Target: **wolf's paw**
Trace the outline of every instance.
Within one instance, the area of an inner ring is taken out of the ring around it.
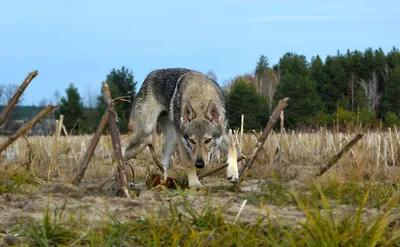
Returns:
[[[189,180],[189,188],[197,190],[201,190],[203,187],[203,185],[198,181],[192,182],[192,184]]]
[[[233,183],[237,183],[239,179],[239,175],[238,172],[230,171],[228,168],[227,172],[227,176],[226,174],[228,180]]]

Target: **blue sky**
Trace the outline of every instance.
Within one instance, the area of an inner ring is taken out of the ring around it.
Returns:
[[[89,84],[92,91],[99,92],[101,83],[112,69],[124,66],[132,70],[140,85],[148,73],[155,69],[173,67],[182,67],[194,69],[206,73],[211,69],[215,72],[220,84],[239,74],[252,72],[260,55],[264,53],[269,59],[271,64],[275,64],[285,52],[293,52],[306,55],[308,59],[317,54],[323,57],[341,51],[382,47],[386,53],[394,46],[400,47],[400,0],[365,1],[299,1],[290,0],[272,1],[250,0],[212,0],[104,1],[99,0],[41,1],[15,1],[0,2],[0,84],[19,84],[27,73],[35,69],[39,70],[39,75],[27,89],[24,95],[24,104],[38,103],[43,97],[53,101],[54,90],[58,90],[63,94],[69,83],[73,82],[84,97]]]

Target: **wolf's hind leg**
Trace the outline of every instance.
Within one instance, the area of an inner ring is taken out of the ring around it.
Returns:
[[[135,103],[135,107],[132,115],[129,121],[129,133],[124,139],[122,143],[122,151],[124,156],[135,153],[144,145],[151,143],[151,136],[157,124],[157,121],[160,114],[165,108],[161,105],[153,100],[140,100]]]
[[[168,179],[167,178],[168,173],[167,172],[170,167],[172,154],[176,151],[177,145],[177,134],[174,126],[172,122],[170,121],[169,120],[167,115],[162,114],[159,118],[158,123],[164,136],[164,141],[165,147],[163,151],[161,162],[163,164],[164,170],[164,179]]]

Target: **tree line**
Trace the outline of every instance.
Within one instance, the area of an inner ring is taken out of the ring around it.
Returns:
[[[319,126],[325,126],[329,127],[335,124],[345,128],[360,127],[375,127],[400,125],[400,51],[395,47],[390,51],[386,55],[382,49],[374,50],[370,48],[363,52],[358,50],[352,51],[348,50],[343,54],[338,51],[336,55],[329,56],[323,61],[320,56],[312,56],[310,63],[304,55],[300,55],[293,53],[287,53],[282,56],[277,64],[270,66],[267,57],[262,55],[256,65],[254,73],[236,76],[226,88],[229,121],[234,129],[240,126],[240,113],[244,114],[247,119],[247,129],[258,129],[266,124],[266,116],[260,113],[269,111],[268,116],[279,100],[286,97],[290,98],[289,105],[285,111],[285,127],[293,129],[315,128]]]
[[[374,50],[370,48],[363,51],[355,50],[328,56],[323,60],[317,55],[312,57],[310,61],[303,55],[292,53],[285,53],[276,65],[270,65],[267,57],[262,54],[256,64],[253,72],[237,76],[222,85],[226,98],[227,116],[230,128],[240,128],[241,114],[245,115],[244,129],[249,130],[260,130],[266,123],[278,101],[286,97],[290,98],[289,105],[285,111],[285,127],[291,129],[308,129],[323,126],[329,127],[336,125],[346,128],[350,128],[359,126],[373,128],[384,126],[400,125],[400,51],[395,47],[386,53],[381,49]],[[57,97],[59,106],[53,117],[58,118],[60,114],[64,114],[64,125],[68,131],[77,134],[94,132],[105,109],[104,103],[100,92],[94,97],[89,97],[87,105],[83,104],[83,98],[72,82],[66,90],[64,97]],[[124,67],[120,69],[113,69],[107,76],[105,82],[109,84],[113,98],[129,96],[130,102],[116,102],[116,109],[119,120],[121,133],[126,133],[130,113],[136,93],[136,87],[137,83],[131,70]],[[33,113],[34,109],[19,106],[16,111]],[[208,71],[207,76],[216,81],[218,76],[212,71]],[[0,87],[0,101],[2,91]]]

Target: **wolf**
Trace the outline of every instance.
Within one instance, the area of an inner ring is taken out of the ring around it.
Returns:
[[[178,147],[185,164],[190,188],[201,188],[202,186],[196,174],[196,168],[203,168],[210,162],[215,151],[219,149],[228,154],[228,165],[226,173],[228,179],[232,182],[238,181],[237,153],[228,136],[225,102],[222,90],[217,83],[202,73],[193,70],[180,68],[154,70],[146,77],[134,101],[128,125],[128,133],[124,138],[122,145],[123,155],[136,152],[143,145],[149,142],[154,131],[163,133],[165,147],[162,154],[161,162],[163,166],[165,180],[171,163],[171,157]]]

